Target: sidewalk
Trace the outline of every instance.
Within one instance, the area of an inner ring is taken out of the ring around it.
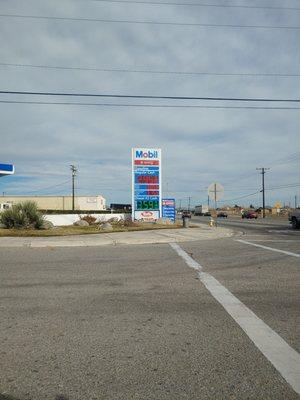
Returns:
[[[200,226],[196,228],[180,229],[169,229],[142,231],[111,233],[92,234],[68,236],[40,237],[0,237],[0,247],[28,247],[32,248],[49,247],[75,247],[79,246],[86,247],[92,246],[142,244],[179,242],[181,242],[216,239],[227,237],[231,237],[233,234],[232,230],[225,228],[212,228],[202,224],[196,225]]]

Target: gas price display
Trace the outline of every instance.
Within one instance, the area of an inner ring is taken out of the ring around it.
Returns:
[[[155,219],[160,218],[161,206],[160,194],[161,190],[160,186],[161,180],[160,172],[161,154],[160,149],[133,149],[132,164],[132,168],[133,178],[132,182],[133,188],[133,207],[134,219],[144,218],[145,215],[151,215]],[[142,213],[145,211],[153,212],[149,214]]]
[[[137,200],[137,210],[158,210],[159,208],[159,202],[156,200]]]

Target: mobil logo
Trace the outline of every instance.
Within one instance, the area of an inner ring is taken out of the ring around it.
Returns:
[[[149,159],[158,158],[158,151],[156,150],[136,150],[135,153],[135,157],[138,158],[144,158]]]

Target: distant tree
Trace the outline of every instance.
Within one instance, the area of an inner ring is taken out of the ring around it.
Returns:
[[[255,208],[251,203],[249,208],[254,209]]]

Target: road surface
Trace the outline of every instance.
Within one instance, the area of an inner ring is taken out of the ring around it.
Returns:
[[[0,314],[1,318],[0,345],[0,399],[34,400],[133,399],[240,399],[299,399],[299,353],[300,349],[299,326],[300,303],[299,292],[300,243],[299,231],[292,231],[288,225],[271,226],[265,223],[258,226],[251,221],[235,226],[236,235],[231,238],[174,244],[108,246],[85,248],[48,248],[0,249]],[[237,222],[223,221],[226,226]]]

